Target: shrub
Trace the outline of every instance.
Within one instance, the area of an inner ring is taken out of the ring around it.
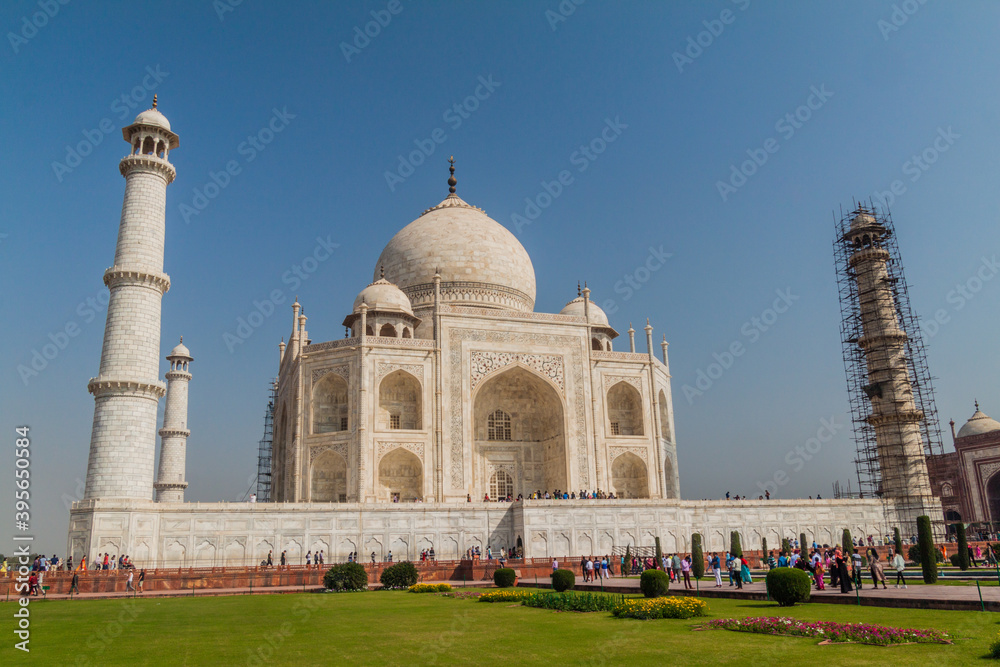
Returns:
[[[768,554],[768,546],[766,537],[763,537],[761,541],[762,557],[762,561],[766,561]]]
[[[851,533],[849,529],[844,529],[842,537],[842,547],[845,557],[850,558],[850,556],[853,552],[854,546]]]
[[[499,588],[509,588],[513,586],[516,578],[516,574],[513,568],[498,568],[494,573],[493,580],[495,585]]]
[[[807,548],[806,535],[803,531],[798,538],[800,538],[799,545],[802,554],[807,554]]]
[[[952,566],[957,567],[961,567],[959,554],[956,553],[949,556],[949,560]]]
[[[740,536],[738,531],[732,531],[731,536],[730,553],[735,557],[741,557],[743,552],[742,553],[741,541]]]
[[[665,572],[657,570],[645,570],[640,577],[640,588],[645,597],[650,598],[654,598],[666,595],[669,589],[669,577]]]
[[[662,554],[660,538],[656,536],[655,541],[655,559],[654,568],[662,568],[662,562],[663,554]]]
[[[451,589],[450,584],[444,584],[440,585],[436,584],[419,583],[409,587],[408,591],[412,593],[430,593],[450,591]],[[445,586],[446,588],[441,589],[441,586]]]
[[[958,561],[957,566],[963,571],[968,570],[971,564],[968,551],[968,545],[965,525],[961,522],[956,524],[957,550]]]
[[[991,659],[996,660],[1000,660],[1000,637],[991,643],[988,656]]]
[[[618,597],[614,596],[601,594],[568,592],[558,593],[540,593],[536,592],[524,595],[520,599],[522,605],[531,607],[567,611],[586,612],[611,611]]]
[[[935,554],[937,550],[934,544],[932,531],[930,517],[926,515],[922,515],[917,518],[918,542],[920,561],[924,582],[928,584],[932,584],[936,582],[938,577]],[[936,554],[940,555],[939,550]]]
[[[337,591],[347,591],[366,590],[368,586],[368,575],[363,566],[355,562],[349,562],[331,567],[324,575],[323,582],[326,589]]]
[[[782,551],[786,556],[790,556],[792,552],[791,543],[788,538],[782,538]]]
[[[895,553],[903,554],[903,545],[901,537],[899,528],[894,526],[893,533],[893,538],[895,550]]]
[[[705,573],[705,559],[702,546],[702,536],[697,532],[692,535],[692,567],[693,573],[696,579],[700,579]]]
[[[451,585],[447,583],[439,583],[436,587],[439,592],[450,592],[452,589]]]
[[[575,585],[575,575],[571,570],[563,569],[557,569],[552,574],[552,587],[557,592],[562,592],[573,589]]]
[[[652,599],[632,598],[618,598],[611,610],[614,617],[621,618],[650,619],[684,619],[706,615],[709,606],[701,599],[690,596],[676,596],[674,597],[661,597]]]
[[[921,565],[920,549],[919,545],[911,545],[907,551],[907,559],[918,565]],[[944,561],[941,551],[936,548],[934,550],[935,562],[939,563],[943,563]]]
[[[802,570],[795,568],[775,568],[766,574],[766,586],[768,595],[783,607],[792,606],[797,602],[807,602],[810,598],[811,584],[809,576]]]
[[[380,581],[384,589],[405,589],[416,584],[418,579],[418,574],[414,565],[409,562],[400,562],[385,569],[380,576]]]
[[[479,602],[495,603],[504,602],[520,602],[522,598],[531,594],[524,590],[514,589],[501,589],[481,594],[477,597]]]

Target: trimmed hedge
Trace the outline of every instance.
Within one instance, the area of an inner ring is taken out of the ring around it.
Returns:
[[[738,531],[732,531],[731,534],[730,553],[735,557],[741,557],[743,554],[741,544],[741,539]]]
[[[956,525],[958,566],[963,572],[970,568],[971,564],[969,556],[966,529],[964,523],[960,522],[955,524]]]
[[[920,566],[921,560],[919,545],[911,545],[907,552],[907,559]],[[939,549],[934,548],[935,563],[943,563],[944,559]]]
[[[337,591],[349,591],[366,590],[368,586],[368,575],[363,566],[355,562],[349,562],[331,567],[324,575],[323,580],[324,585],[327,589]]]
[[[928,584],[932,584],[936,582],[938,577],[935,554],[937,550],[934,544],[930,517],[926,515],[922,515],[917,518],[918,542],[920,561],[924,582]],[[941,552],[937,552],[939,556]]]
[[[658,570],[645,570],[640,577],[640,588],[645,597],[650,598],[656,598],[667,594],[669,589],[669,577],[665,572]]]
[[[575,585],[575,575],[571,570],[563,569],[557,569],[552,574],[551,580],[553,589],[557,592],[562,592],[573,589]]]
[[[765,579],[767,591],[770,597],[778,602],[779,606],[785,607],[792,606],[797,602],[808,602],[810,598],[811,586],[810,577],[802,569],[782,567],[773,569],[768,572]]]
[[[705,575],[705,559],[702,546],[702,536],[698,533],[692,534],[692,568],[695,578],[699,579]]]
[[[893,538],[895,550],[895,553],[903,554],[903,543],[901,538],[900,531],[898,527],[894,527],[893,532]]]
[[[854,546],[851,533],[849,529],[844,529],[842,537],[842,547],[845,557],[850,558],[850,556],[853,552]]]
[[[516,574],[514,569],[510,568],[498,568],[494,573],[493,580],[495,585],[499,588],[508,588],[513,587],[516,579]]]
[[[414,565],[409,562],[400,562],[387,568],[381,573],[380,580],[384,589],[388,590],[395,589],[406,589],[416,584],[418,580],[418,574]]]
[[[655,537],[655,560],[654,567],[658,569],[663,567],[662,562],[663,556],[661,546],[661,542],[659,537]]]
[[[799,543],[800,553],[804,555],[807,553],[807,548],[806,535],[803,531],[798,538],[800,538]]]

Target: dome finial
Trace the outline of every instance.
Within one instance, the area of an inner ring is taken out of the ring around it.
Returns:
[[[976,411],[979,411],[979,404],[977,399],[976,398],[974,402]]]
[[[457,181],[454,175],[455,171],[454,162],[455,164],[454,156],[450,156],[449,161],[449,168],[450,176],[448,180],[449,189],[449,193],[453,195],[456,193],[456,189]]]
[[[582,295],[580,283],[578,280],[577,290],[578,294],[578,298],[579,297]]]
[[[380,278],[383,279],[384,279],[385,272],[384,269],[384,264],[380,266]]]
[[[179,341],[182,345],[183,343],[183,336],[180,336],[180,341]]]
[[[155,109],[157,108],[158,101],[157,100],[157,96],[158,95],[154,94],[152,105],[152,108]]]

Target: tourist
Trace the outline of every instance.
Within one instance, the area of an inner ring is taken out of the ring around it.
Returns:
[[[73,560],[72,556],[69,556],[66,561],[65,566],[66,571],[73,571]]]
[[[103,559],[102,570],[108,570],[109,568],[109,554],[105,551]]]
[[[825,590],[823,560],[818,553],[814,553],[813,565],[814,569],[813,570],[814,578],[817,590]]]
[[[852,591],[850,580],[850,575],[848,569],[848,562],[849,558],[844,555],[840,546],[835,549],[835,559],[837,566],[839,580],[841,589],[841,593],[848,593]]]
[[[680,582],[683,565],[681,557],[675,553],[670,560],[670,565],[673,575],[673,580],[676,582]]]
[[[874,588],[878,589],[878,582],[882,583],[883,589],[887,588],[885,580],[885,576],[877,549],[872,546],[869,550],[869,564]]]
[[[29,585],[29,595],[33,596],[38,594],[40,590],[39,587],[39,581],[38,577],[37,572],[32,572],[29,577],[28,583]]]
[[[135,592],[135,589],[133,584],[134,572],[130,570],[127,577],[126,586],[126,592],[130,591]]]
[[[585,583],[590,581],[593,575],[593,564],[588,557],[583,557],[581,565],[582,568],[583,580]]]
[[[903,590],[907,588],[904,573],[906,565],[902,554],[896,553],[891,562],[896,572],[897,577],[896,580],[895,588],[899,589],[901,582]]]
[[[710,562],[710,566],[715,578],[717,588],[722,588],[721,569],[721,562],[718,553],[712,553]]]
[[[831,587],[835,588],[839,586],[840,576],[840,571],[835,558],[835,554],[827,551],[826,565],[831,577]]]
[[[558,562],[556,558],[553,558],[552,565],[552,572],[554,572],[559,569],[558,568]]]
[[[730,577],[734,580],[737,589],[743,589],[742,566],[742,559],[734,556],[731,561]]]
[[[312,563],[312,554],[311,550],[308,550],[306,556],[306,563],[307,567],[311,565]]]
[[[686,589],[693,589],[694,587],[691,583],[690,577],[692,568],[692,560],[690,555],[689,555],[681,561],[681,571],[683,575]]]
[[[387,555],[387,561],[388,563],[392,563],[393,562],[393,558],[391,550],[390,550]]]
[[[143,594],[143,589],[146,573],[145,568],[141,569],[137,580],[138,586],[138,592]]]
[[[978,569],[978,564],[977,559],[982,555],[977,544],[975,551],[972,546],[968,546],[968,552],[971,564]]]
[[[852,572],[851,572],[854,585],[860,590],[863,588],[862,575],[862,558],[857,548],[855,546],[851,556]]]
[[[280,559],[280,564],[281,566],[285,566],[287,562],[286,553],[285,549],[281,552]]]
[[[70,596],[75,592],[75,593],[79,594],[79,590],[78,586],[79,580],[79,576],[78,572],[74,571],[71,581],[70,590]]]
[[[744,583],[753,583],[751,573],[750,574],[749,562],[746,558],[741,555],[739,559],[741,577]]]
[[[787,556],[786,557],[786,552],[782,551],[779,555],[777,562],[777,567],[789,567],[789,560]]]
[[[273,561],[272,552],[270,549],[267,556],[266,563],[267,567],[273,567]]]
[[[602,579],[606,579],[610,574],[610,564],[607,556],[604,556],[601,561],[600,566]]]

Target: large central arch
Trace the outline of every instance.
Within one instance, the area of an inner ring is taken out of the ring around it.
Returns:
[[[1000,521],[1000,472],[996,472],[988,480],[986,484],[986,494],[988,506],[989,520],[995,522]]]
[[[525,367],[515,365],[491,377],[481,384],[474,397],[474,459],[476,466],[476,491],[479,496],[488,491],[490,481],[498,470],[513,472],[513,493],[527,495],[533,491],[568,490],[568,462],[564,405],[559,392],[546,380]],[[504,428],[496,427],[501,422]]]

